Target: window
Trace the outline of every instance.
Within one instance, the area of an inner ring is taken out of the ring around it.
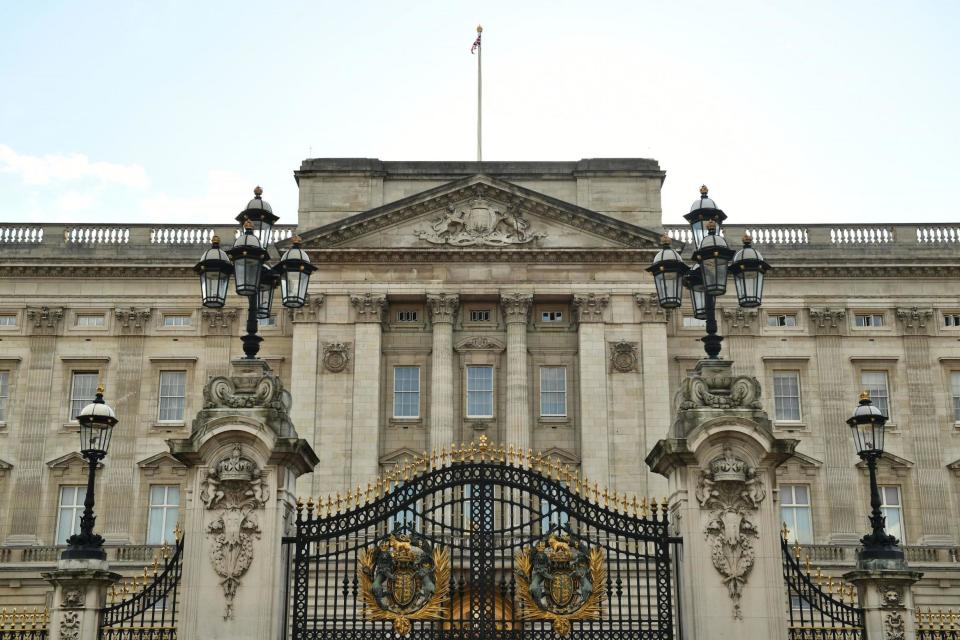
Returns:
[[[419,418],[420,382],[420,367],[400,366],[394,368],[394,418]]]
[[[553,310],[551,311],[543,311],[540,319],[544,322],[563,322],[563,310]]]
[[[467,417],[493,417],[493,368],[489,366],[467,366]]]
[[[418,319],[418,312],[415,310],[401,310],[397,312],[397,322],[416,322]]]
[[[85,486],[61,486],[60,490],[56,539],[56,544],[65,545],[70,536],[79,532],[80,526],[80,518],[84,509],[85,491]]]
[[[388,524],[389,531],[402,530],[413,531],[416,527],[417,521],[416,502],[412,500],[414,487],[404,487],[401,482],[396,488],[396,492],[402,501],[409,501],[409,503],[404,509],[392,516]]]
[[[944,321],[944,327],[951,327],[955,328],[960,327],[960,313],[943,313]]]
[[[475,309],[470,311],[470,322],[488,322],[490,319],[490,310],[486,309]]]
[[[883,314],[855,314],[855,323],[857,327],[879,327],[884,325],[884,318]]]
[[[887,371],[861,371],[861,384],[863,389],[868,392],[874,406],[878,408],[884,416],[890,417],[890,411],[888,381]]]
[[[682,318],[682,326],[686,328],[698,328],[705,327],[707,321],[698,319],[693,316],[684,315]]]
[[[76,327],[105,327],[105,316],[101,314],[82,314],[76,316]]]
[[[768,315],[767,320],[767,325],[770,327],[797,327],[797,319],[795,314],[774,314],[772,315]]]
[[[267,318],[258,318],[258,325],[261,327],[277,327],[277,319],[276,315],[272,315]]]
[[[175,543],[175,535],[174,531],[178,521],[180,490],[178,486],[168,486],[159,485],[150,487],[148,529],[146,543],[154,545],[171,544]]]
[[[960,371],[955,371],[951,373],[951,391],[953,406],[954,421],[960,423]]]
[[[77,416],[85,406],[94,400],[99,379],[99,372],[94,371],[73,372],[71,387],[70,403],[68,419],[75,422]]]
[[[902,506],[901,495],[899,486],[881,486],[879,487],[881,500],[881,511],[886,520],[886,529],[887,533],[897,538],[901,544],[905,543],[903,522],[902,515]]]
[[[540,416],[566,416],[566,367],[540,367]]]
[[[7,416],[7,407],[9,395],[9,371],[0,371],[0,423],[6,422]]]
[[[184,420],[185,408],[185,393],[186,371],[160,371],[160,380],[158,420],[162,422],[169,421],[180,422]]]
[[[192,319],[191,315],[163,315],[163,326],[168,327],[177,327],[192,326]]]
[[[786,421],[799,422],[801,418],[800,389],[800,378],[799,371],[773,371],[773,381],[775,412],[775,421]]]
[[[2,314],[0,317],[0,326],[16,326],[16,315],[8,314]]]
[[[559,527],[564,527],[568,526],[569,518],[569,514],[561,509],[556,505],[545,499],[541,499],[540,503],[541,521],[541,533],[545,534],[552,529]],[[565,483],[561,484],[566,487]]]
[[[789,543],[812,544],[813,541],[809,485],[793,484],[780,485],[781,521],[786,524],[789,531]]]
[[[470,533],[473,529],[474,516],[473,509],[474,504],[472,501],[473,485],[466,484],[461,487],[461,498],[460,502],[461,508],[461,522],[463,530]]]

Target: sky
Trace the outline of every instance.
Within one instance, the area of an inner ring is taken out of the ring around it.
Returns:
[[[476,57],[469,53],[477,24],[483,24],[484,160],[573,160],[592,157],[655,157],[667,174],[663,189],[664,222],[679,223],[704,182],[732,223],[953,222],[960,162],[959,2],[669,0],[354,1],[67,1],[0,2],[0,162],[1,222],[230,223],[260,183],[282,224],[296,222],[297,188],[292,173],[307,157],[375,157],[385,160],[475,160]]]

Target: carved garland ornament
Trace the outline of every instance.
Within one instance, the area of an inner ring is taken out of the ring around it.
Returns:
[[[261,531],[255,511],[263,508],[267,501],[267,487],[261,471],[254,461],[242,455],[240,445],[235,445],[230,455],[222,459],[208,471],[202,485],[200,497],[206,508],[214,512],[215,518],[207,525],[206,532],[212,539],[210,557],[215,570],[222,579],[221,583],[226,601],[224,619],[232,619],[234,598],[242,577],[249,568],[252,561],[254,539],[260,537]]]
[[[80,640],[81,630],[81,620],[79,611],[65,611],[61,620],[59,632],[61,640]]]
[[[905,640],[905,623],[901,612],[888,612],[884,618],[884,622],[885,636],[886,640]]]
[[[349,343],[344,343],[336,342],[334,343],[323,343],[323,351],[322,362],[325,369],[330,372],[335,373],[343,372],[349,363],[350,359],[350,347]]]
[[[357,575],[364,604],[364,614],[368,619],[378,621],[386,620],[392,622],[393,630],[400,636],[407,636],[412,628],[411,620],[443,620],[445,611],[445,604],[448,598],[450,574],[449,551],[439,547],[432,547],[428,542],[417,536],[404,534],[392,535],[362,551],[358,558]]]
[[[638,346],[636,342],[630,342],[621,340],[610,344],[611,351],[610,356],[612,370],[616,372],[625,373],[637,370],[638,360]]]
[[[517,594],[522,605],[521,620],[550,621],[554,631],[563,638],[570,634],[572,621],[599,619],[606,589],[606,573],[603,550],[597,548],[589,549],[585,542],[576,538],[567,531],[560,529],[549,534],[529,547],[518,552],[515,558],[515,572],[517,579]]]
[[[431,244],[450,245],[459,247],[474,246],[492,246],[496,247],[525,244],[547,236],[546,232],[530,232],[530,222],[523,217],[519,209],[513,205],[505,210],[498,208],[481,196],[471,199],[469,206],[463,207],[448,206],[443,214],[431,222],[429,230],[418,229],[413,232],[414,236]]]
[[[743,588],[754,565],[755,559],[754,541],[758,536],[757,526],[749,517],[758,507],[765,497],[766,492],[756,470],[734,455],[728,444],[723,450],[723,455],[714,459],[709,466],[709,470],[702,473],[696,491],[696,497],[702,508],[710,510],[710,517],[705,529],[705,536],[710,544],[712,564],[722,577],[732,601],[734,618],[743,619],[740,603]]]

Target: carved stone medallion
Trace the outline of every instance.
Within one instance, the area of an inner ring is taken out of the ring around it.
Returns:
[[[432,546],[418,535],[403,534],[391,534],[360,553],[357,566],[357,575],[364,604],[364,615],[370,620],[386,620],[391,622],[396,633],[401,636],[407,636],[412,628],[411,621],[422,620],[440,620],[444,617],[450,579],[449,552],[445,549]]]
[[[525,244],[547,236],[542,232],[531,232],[530,222],[523,217],[521,211],[515,207],[500,208],[481,196],[472,199],[467,206],[454,207],[450,205],[443,214],[430,223],[429,229],[418,229],[413,232],[416,237],[432,244],[448,245],[461,247],[472,246],[504,246]]]
[[[578,539],[565,529],[556,529],[529,547],[518,552],[515,558],[515,572],[517,579],[517,595],[522,604],[521,619],[550,621],[555,632],[563,638],[571,633],[571,621],[599,619],[606,590],[606,574],[603,551],[598,548],[589,549],[584,541]]]
[[[85,602],[85,598],[83,592],[77,589],[69,589],[64,592],[64,595],[62,601],[62,608],[83,608]]]
[[[696,491],[696,497],[702,509],[710,510],[709,518],[704,533],[710,544],[712,564],[722,577],[732,601],[734,618],[742,619],[740,603],[743,588],[754,565],[755,559],[754,541],[758,536],[757,525],[749,518],[766,496],[766,491],[755,469],[734,455],[729,445],[724,447],[723,454],[710,462],[708,470],[702,473]]]
[[[611,367],[613,371],[623,373],[636,371],[638,363],[638,346],[636,342],[630,342],[623,340],[610,344],[610,357]]]
[[[350,360],[350,343],[345,343],[336,342],[332,343],[323,343],[323,351],[322,362],[325,369],[330,372],[335,373],[343,372],[347,367]]]
[[[264,507],[268,499],[266,483],[261,471],[254,461],[243,455],[240,445],[235,445],[230,455],[223,458],[209,469],[203,481],[200,497],[207,510],[212,511],[214,517],[205,530],[212,539],[210,557],[215,570],[222,579],[221,583],[226,601],[224,619],[230,619],[233,614],[233,601],[241,579],[251,565],[254,551],[254,540],[260,536],[261,531],[256,511]]]

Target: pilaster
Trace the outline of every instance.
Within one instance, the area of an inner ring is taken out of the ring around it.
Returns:
[[[354,487],[378,475],[379,435],[381,419],[380,414],[380,397],[382,358],[382,323],[387,304],[385,294],[366,293],[361,295],[351,295],[350,300],[355,312],[355,355],[353,383],[352,421],[349,464],[345,466],[344,482],[346,487]]]
[[[582,471],[585,476],[604,485],[611,485],[610,470],[610,448],[611,444],[609,420],[604,312],[609,303],[609,296],[591,293],[583,295],[575,295],[573,300],[578,322],[578,346],[581,413],[588,418],[582,421],[580,450]]]
[[[532,294],[518,293],[501,294],[501,303],[507,330],[507,380],[506,393],[507,397],[505,442],[512,444],[525,451],[530,447],[531,437],[528,364],[527,329],[533,298]]]
[[[914,614],[914,605],[911,587],[924,575],[920,572],[910,571],[902,561],[897,568],[867,568],[859,567],[855,570],[844,574],[843,578],[857,587],[859,595],[859,602],[864,611],[866,637],[889,640],[903,640],[916,638],[916,622]]]
[[[453,408],[453,325],[459,304],[459,298],[456,294],[427,295],[427,302],[432,328],[432,338],[429,439],[431,451],[450,446],[453,441],[453,425],[454,421]]]
[[[110,571],[107,562],[100,560],[60,560],[56,571],[43,573],[41,577],[53,585],[52,604],[50,608],[49,631],[48,640],[97,640],[99,631],[99,610],[105,606],[107,592],[110,586],[120,580],[120,575]]]

